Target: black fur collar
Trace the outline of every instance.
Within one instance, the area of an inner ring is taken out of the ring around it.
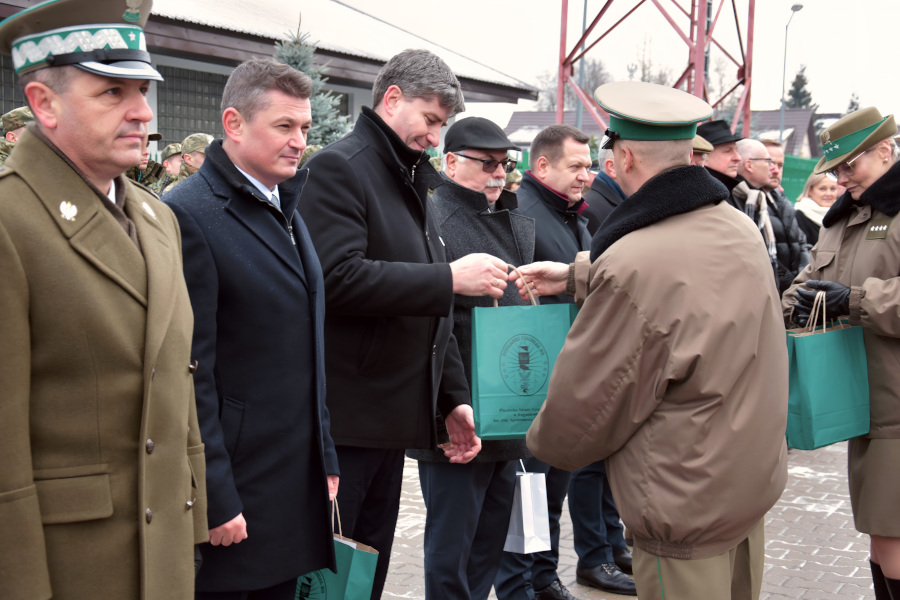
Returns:
[[[629,233],[643,228],[670,217],[688,212],[709,204],[717,204],[729,196],[728,188],[711,176],[705,168],[697,166],[682,166],[667,170],[651,178],[634,194],[622,202],[607,218],[596,233],[592,241],[591,256],[592,262],[614,243]]]
[[[900,162],[893,165],[889,170],[862,193],[858,203],[854,202],[849,193],[842,195],[829,210],[823,218],[823,226],[827,228],[841,220],[850,213],[855,205],[868,205],[885,214],[892,217],[900,212]]]

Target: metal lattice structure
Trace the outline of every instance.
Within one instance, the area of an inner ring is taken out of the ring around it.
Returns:
[[[746,33],[742,36],[739,14],[735,0],[690,0],[690,8],[686,9],[676,0],[670,0],[671,5],[690,21],[687,33],[663,5],[663,0],[632,0],[634,6],[593,41],[588,40],[615,0],[608,0],[569,52],[566,43],[569,0],[561,0],[562,11],[557,99],[557,123],[563,123],[565,85],[569,86],[589,114],[603,130],[607,127],[607,115],[593,100],[591,93],[582,89],[574,78],[574,65],[646,2],[655,7],[684,42],[687,48],[687,66],[673,86],[684,90],[707,101],[715,108],[728,98],[739,92],[737,107],[730,127],[734,131],[743,116],[742,135],[748,137],[750,126],[750,106],[755,0],[748,0]],[[712,45],[737,67],[737,83],[716,99],[710,99],[708,85],[709,50]],[[714,36],[726,3],[730,5],[740,51],[739,59],[732,56]]]

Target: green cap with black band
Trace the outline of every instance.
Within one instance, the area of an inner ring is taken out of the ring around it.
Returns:
[[[691,139],[696,135],[697,123],[710,117],[713,112],[712,107],[703,100],[683,91],[665,86],[644,82],[627,81],[606,84],[597,88],[594,95],[597,102],[611,116],[606,134],[609,138],[603,145],[604,150],[610,148],[616,139],[648,141]]]
[[[0,24],[0,51],[12,55],[14,69],[19,76],[41,68],[70,65],[101,76],[130,79],[162,80],[161,76],[151,65],[151,59],[142,27],[149,17],[152,0],[48,0],[14,14]]]

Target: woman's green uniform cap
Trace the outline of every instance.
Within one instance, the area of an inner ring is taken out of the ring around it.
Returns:
[[[824,156],[819,161],[813,171],[817,174],[827,172],[854,158],[883,140],[897,135],[897,127],[892,114],[883,118],[877,108],[869,107],[858,110],[843,117],[821,132],[820,139]]]

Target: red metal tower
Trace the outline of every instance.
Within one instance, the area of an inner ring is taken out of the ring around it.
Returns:
[[[729,0],[740,51],[739,59],[734,58],[717,40],[714,34],[726,0],[690,0],[690,10],[685,9],[678,0],[670,0],[671,4],[689,19],[689,32],[685,33],[660,0],[634,0],[634,6],[595,40],[589,43],[589,38],[614,1],[608,0],[568,53],[566,49],[566,40],[568,17],[568,0],[561,0],[562,10],[560,42],[559,75],[557,93],[557,123],[563,123],[565,85],[569,85],[586,110],[602,129],[606,127],[606,115],[593,100],[591,93],[580,88],[573,76],[575,64],[642,5],[649,1],[661,14],[685,43],[688,49],[688,65],[672,87],[680,88],[705,100],[716,107],[742,87],[731,127],[733,131],[743,115],[742,136],[748,136],[750,125],[750,105],[755,0],[748,0],[747,24],[746,33],[742,36],[736,0]],[[711,45],[715,45],[738,69],[737,83],[717,99],[710,99],[707,83],[708,53]]]

